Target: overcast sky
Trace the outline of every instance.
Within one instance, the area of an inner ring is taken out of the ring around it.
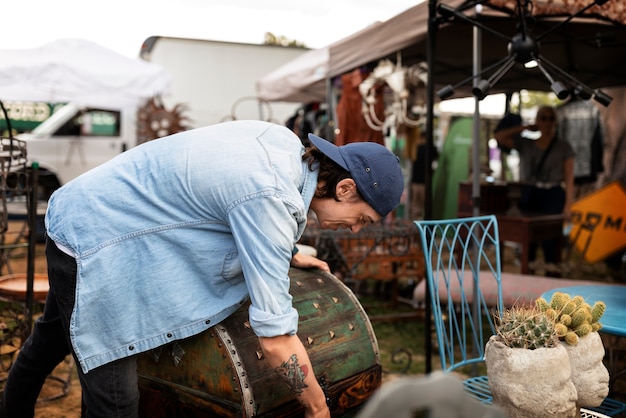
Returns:
[[[385,21],[424,0],[318,0],[312,1],[290,0],[108,0],[97,2],[86,0],[3,0],[0,9],[2,15],[0,43],[0,49],[13,49],[34,48],[61,38],[83,38],[97,43],[127,56],[134,57],[138,55],[142,43],[148,36],[161,35],[258,44],[263,43],[266,32],[296,40],[311,48],[322,47],[360,30],[377,21]]]

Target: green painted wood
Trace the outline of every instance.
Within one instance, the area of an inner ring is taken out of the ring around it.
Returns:
[[[258,340],[248,325],[248,305],[247,303],[226,320],[201,334],[165,347],[161,350],[158,363],[149,352],[139,356],[138,364],[144,416],[157,417],[165,410],[176,409],[176,404],[190,416],[194,416],[190,410],[209,412],[214,416],[280,416],[287,411],[293,412],[301,408],[287,387],[263,358]],[[294,305],[300,316],[298,333],[311,359],[317,378],[325,380],[336,411],[345,412],[363,403],[381,384],[381,369],[377,342],[369,320],[354,294],[333,275],[319,271],[290,269],[291,292],[294,297]],[[175,365],[170,353],[176,344],[185,351],[179,364]]]

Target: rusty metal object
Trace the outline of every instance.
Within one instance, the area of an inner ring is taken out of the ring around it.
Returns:
[[[296,417],[305,415],[303,408],[277,374],[265,361],[257,338],[248,325],[248,305],[244,305],[226,320],[200,335],[165,346],[156,356],[145,353],[140,356],[138,362],[140,392],[140,416],[153,418],[164,417]],[[294,303],[300,317],[298,334],[307,350],[317,377],[324,383],[333,416],[347,416],[358,409],[380,385],[382,372],[377,341],[368,318],[354,294],[333,275],[315,270],[292,269],[290,273]],[[174,348],[179,358],[178,366],[169,355]]]
[[[139,144],[159,138],[191,129],[190,120],[185,114],[188,110],[187,104],[178,104],[170,109],[166,109],[159,97],[153,97],[143,106],[137,111],[137,143]]]
[[[314,224],[308,225],[300,242],[316,248],[318,257],[328,262],[333,272],[342,278],[346,285],[355,280],[375,279],[380,280],[394,280],[400,277],[413,277],[419,281],[424,277],[424,263],[417,229],[411,221],[401,220],[396,220],[390,223],[379,223],[365,227],[355,234],[348,230],[323,230]]]

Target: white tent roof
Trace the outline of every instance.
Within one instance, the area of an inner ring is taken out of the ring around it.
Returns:
[[[257,83],[257,94],[263,99],[270,101],[287,101],[300,102],[323,101],[326,96],[325,81],[329,73],[329,47],[325,47],[308,51],[270,73]]]
[[[384,22],[378,22],[333,44],[323,48],[323,53],[318,50],[312,50],[292,61],[280,67],[257,82],[257,93],[260,98],[270,101],[298,101],[303,102],[324,100],[326,93],[325,79],[337,76],[353,69],[394,53],[422,39],[427,36],[428,2],[425,1]],[[461,3],[461,0],[450,0],[452,4]],[[315,74],[315,77],[308,78],[307,74]]]
[[[78,39],[62,39],[37,48],[20,50],[0,50],[0,99],[7,101],[38,101],[54,103],[72,101],[91,106],[112,106],[119,107],[136,105],[139,100],[166,93],[171,83],[170,77],[161,66],[139,59],[128,58],[89,41]]]

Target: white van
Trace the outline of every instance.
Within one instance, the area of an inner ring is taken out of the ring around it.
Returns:
[[[40,168],[56,175],[60,183],[63,184],[92,168],[103,163],[136,144],[136,125],[134,112],[130,111],[79,106],[73,103],[69,103],[54,113],[31,132],[18,135],[17,138],[26,142],[29,165],[37,162]]]

